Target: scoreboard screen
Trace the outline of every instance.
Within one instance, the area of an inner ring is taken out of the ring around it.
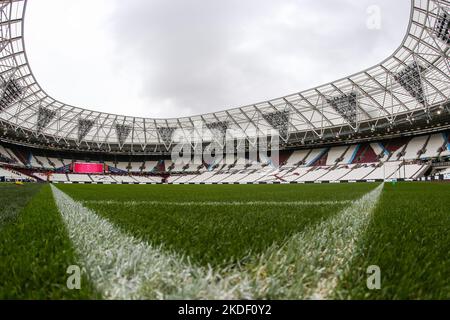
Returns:
[[[76,162],[73,166],[73,172],[76,173],[83,173],[90,174],[99,173],[103,173],[104,171],[104,165],[99,163],[86,163]]]

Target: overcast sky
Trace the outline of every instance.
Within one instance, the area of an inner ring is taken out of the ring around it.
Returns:
[[[307,89],[348,75],[378,63],[394,51],[403,39],[407,27],[410,11],[410,0],[163,0],[38,0],[28,2],[25,30],[26,47],[32,69],[43,89],[53,97],[66,103],[95,110],[129,115],[162,118],[194,115],[254,103]],[[376,30],[366,27],[370,16],[366,10],[374,4],[381,9],[381,28]]]

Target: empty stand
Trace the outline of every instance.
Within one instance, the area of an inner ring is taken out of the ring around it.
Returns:
[[[178,183],[176,184],[185,183],[190,183],[188,182],[198,176],[195,174],[185,174],[187,175],[178,176],[174,176],[169,178],[169,182],[172,183]]]
[[[443,138],[445,142],[444,141],[443,150],[440,155],[442,157],[450,157],[450,136],[449,132],[444,132],[446,133],[442,133]]]
[[[136,179],[136,177],[125,175],[115,175],[113,177],[116,182],[120,184],[125,184],[123,183],[132,184],[140,182]]]
[[[328,150],[329,149],[323,148],[321,149],[314,149],[309,153],[305,159],[305,164],[306,166],[310,166],[316,163],[319,159],[323,157],[324,155]]]
[[[128,172],[129,164],[129,162],[119,162],[116,164],[116,168],[125,172]]]
[[[383,180],[391,178],[394,173],[398,171],[399,168],[402,164],[402,162],[398,161],[394,162],[387,162],[381,165],[374,170],[367,176],[364,178],[367,180]]]
[[[35,157],[37,163],[41,165],[44,169],[55,169],[55,166],[50,163],[47,157],[41,156],[34,156],[34,159]]]
[[[0,145],[0,162],[13,163],[14,163],[18,162],[15,158],[13,158],[9,152],[8,153],[7,149]],[[20,164],[20,161],[19,162]]]
[[[286,182],[292,182],[297,180],[308,173],[311,169],[310,167],[299,167],[301,168],[296,168],[295,170],[287,172],[281,172],[275,173],[275,177]]]
[[[351,168],[348,167],[350,166],[341,166],[341,167],[333,169],[331,169],[324,175],[317,179],[317,181],[337,181],[342,180],[344,176],[345,176],[351,172]]]
[[[130,172],[135,173],[140,173],[142,171],[143,163],[144,162],[130,162]]]
[[[34,178],[21,173],[15,170],[4,168],[0,168],[0,176],[8,181],[36,181],[36,179]]]
[[[311,169],[306,174],[298,178],[296,181],[301,182],[314,182],[316,181],[326,174],[327,174],[330,168],[328,167],[315,167]]]
[[[58,158],[48,157],[49,163],[53,165],[56,168],[61,168],[65,166],[65,165],[62,160]]]
[[[436,157],[438,157],[443,149],[444,146],[446,146],[444,138],[445,137],[441,134],[435,134],[431,135],[426,147],[425,148],[425,152],[419,157],[422,159],[428,159]]]
[[[90,175],[91,180],[96,183],[100,183],[107,184],[116,183],[117,181],[112,177],[114,176],[106,175]]]
[[[301,164],[305,164],[305,161],[310,153],[311,153],[311,150],[301,150],[299,151],[294,151],[290,157],[288,159],[285,165],[283,166],[288,167],[293,167],[297,166]]]
[[[231,175],[231,173],[217,173],[213,175],[208,179],[203,182],[207,183],[217,183],[221,182],[225,179]]]
[[[156,161],[146,161],[144,165],[146,167],[143,170],[143,172],[147,172],[148,173],[153,172],[158,164],[158,162]]]
[[[213,171],[207,171],[205,172],[204,172],[199,175],[194,177],[194,178],[188,181],[191,183],[203,183],[209,179],[214,175],[217,173]]]
[[[428,140],[429,136],[419,136],[421,137],[416,137],[412,138],[405,149],[403,157],[399,157],[401,158],[399,159],[412,160],[418,159],[425,147]]]
[[[369,163],[365,164],[359,164],[351,166],[352,170],[344,177],[344,180],[351,181],[361,181],[363,180],[376,169],[376,167],[377,163]]]
[[[68,174],[67,176],[70,182],[87,183],[93,182],[89,176],[90,175],[82,174]]]
[[[348,146],[338,146],[340,147],[335,147],[331,148],[328,152],[327,160],[326,161],[326,165],[331,166],[335,165],[341,162],[343,162],[343,159],[348,149]]]
[[[48,179],[53,183],[147,183],[161,183],[163,176],[166,182],[177,184],[202,183],[208,184],[259,183],[294,183],[405,179],[421,179],[428,170],[432,162],[445,162],[450,155],[450,146],[448,132],[406,138],[391,139],[383,142],[372,142],[327,148],[308,149],[291,152],[283,151],[284,166],[276,168],[271,165],[270,159],[262,157],[261,162],[249,160],[241,155],[235,155],[230,159],[217,158],[217,162],[211,165],[174,163],[170,160],[143,160],[129,156],[129,161],[111,161],[83,155],[56,153],[49,150],[37,150],[0,144],[0,160],[4,166],[16,168],[20,173],[11,172],[11,169],[3,169],[2,173],[10,179],[26,179],[29,175],[41,181],[47,181],[47,174],[42,172],[53,172]],[[68,166],[74,161],[103,162],[111,168],[111,174],[79,174],[65,173],[59,169],[69,170]],[[169,174],[162,173],[163,168],[170,170]]]
[[[388,178],[393,179],[415,179],[420,177],[423,173],[423,171],[429,166],[422,164],[405,164],[399,166],[398,170],[397,170]]]
[[[389,158],[390,153],[383,145],[382,143],[371,143],[370,146],[376,157],[374,160],[375,161],[368,161],[370,162],[374,162],[380,160],[387,160],[388,156]]]
[[[50,176],[50,181],[55,182],[62,183],[69,182],[69,179],[67,175],[65,174],[59,174],[55,173]]]

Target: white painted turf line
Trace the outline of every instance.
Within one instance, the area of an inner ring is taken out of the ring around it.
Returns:
[[[67,227],[69,236],[78,254],[90,280],[105,299],[201,299],[234,299],[238,298],[249,299],[248,281],[238,274],[224,278],[212,271],[205,268],[198,268],[184,262],[180,256],[163,252],[160,248],[156,248],[131,236],[126,235],[109,222],[83,206],[52,185],[55,202]]]
[[[382,184],[343,210],[338,214],[294,236],[281,248],[273,247],[266,251],[252,267],[256,275],[254,286],[254,298],[317,299],[326,299],[332,297],[340,278],[349,270],[352,260],[357,253],[358,241],[370,223],[370,219],[382,192],[384,184]]]
[[[375,189],[354,202],[338,214],[301,233],[294,236],[281,248],[273,246],[240,271],[234,270],[223,272],[227,276],[221,276],[216,272],[184,263],[182,258],[174,254],[168,254],[157,248],[122,233],[106,220],[100,217],[53,186],[52,187],[56,203],[69,230],[69,235],[82,259],[91,280],[106,298],[114,299],[169,298],[244,299],[285,298],[297,299],[302,298],[323,299],[331,296],[341,276],[348,270],[353,257],[358,239],[368,225],[384,186],[380,185]]]
[[[247,201],[249,202],[241,201],[233,201],[229,202],[217,201],[195,201],[197,202],[189,201],[185,202],[155,201],[128,201],[106,200],[87,200],[80,203],[87,204],[114,205],[136,206],[143,205],[153,205],[176,206],[253,206],[257,205],[272,206],[311,206],[334,205],[349,204],[353,202],[351,200],[335,201]]]

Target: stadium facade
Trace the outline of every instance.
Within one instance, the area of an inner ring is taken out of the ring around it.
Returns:
[[[154,119],[104,113],[65,104],[49,96],[38,83],[27,60],[24,38],[24,22],[27,0],[0,1],[0,34],[1,40],[0,63],[0,159],[9,170],[14,169],[44,181],[43,171],[52,171],[62,175],[60,182],[74,182],[67,175],[78,161],[107,164],[109,173],[148,175],[143,180],[127,177],[123,179],[83,177],[79,182],[144,183],[161,182],[152,176],[157,174],[168,181],[183,183],[266,183],[376,180],[390,178],[417,179],[446,169],[445,163],[450,155],[449,131],[450,127],[450,2],[439,0],[412,0],[410,19],[406,35],[397,50],[381,63],[358,73],[318,87],[255,104],[197,116],[168,119]],[[234,131],[233,143],[248,150],[254,142],[278,132],[281,168],[270,168],[270,159],[255,159],[254,163],[245,163],[241,167],[237,158],[233,164],[213,163],[200,163],[178,166],[168,160],[174,147],[182,143],[193,150],[230,139],[227,131]]]

